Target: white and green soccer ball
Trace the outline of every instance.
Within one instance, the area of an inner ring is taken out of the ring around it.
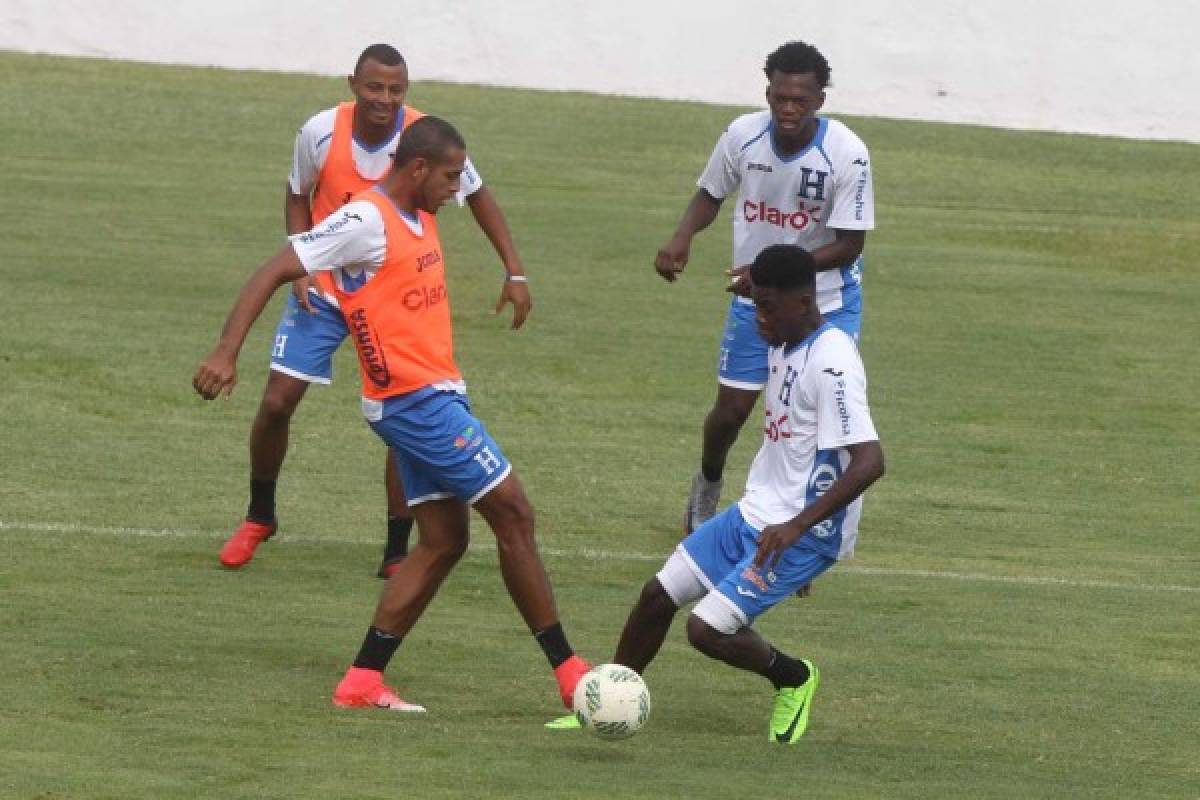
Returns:
[[[627,738],[635,734],[644,726],[650,712],[650,696],[647,686],[639,674],[628,668],[617,664],[603,664],[595,667],[583,676],[574,692],[573,703],[575,714],[584,728],[603,739],[616,740]]]

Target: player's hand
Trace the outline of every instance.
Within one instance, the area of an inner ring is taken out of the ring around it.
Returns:
[[[193,379],[193,387],[205,400],[211,400],[223,393],[226,397],[230,395],[237,381],[236,366],[236,356],[230,354],[218,347],[204,359],[195,372]]]
[[[303,309],[311,314],[318,313],[311,302],[309,288],[314,286],[314,280],[312,276],[306,276],[296,279],[292,284],[292,292]]]
[[[753,286],[749,272],[749,265],[742,265],[727,270],[726,274],[730,276],[731,280],[730,284],[726,287],[726,291],[742,297],[751,298]]]
[[[786,551],[805,533],[790,522],[782,524],[766,526],[760,535],[758,545],[753,564],[756,570],[772,569],[777,565]]]
[[[675,236],[658,251],[654,262],[654,266],[659,275],[669,282],[675,282],[689,260],[690,243],[688,239]]]
[[[500,296],[494,308],[494,314],[499,314],[506,304],[511,304],[513,308],[513,316],[511,326],[512,331],[518,329],[524,324],[532,309],[532,302],[527,282],[519,282],[506,280],[503,284]]]

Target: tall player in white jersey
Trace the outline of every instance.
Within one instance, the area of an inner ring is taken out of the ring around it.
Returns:
[[[867,405],[865,372],[852,338],[819,314],[814,258],[794,245],[773,245],[760,252],[750,269],[758,328],[769,345],[763,443],[753,463],[742,500],[703,523],[679,544],[657,575],[645,584],[624,628],[613,661],[642,673],[656,656],[678,609],[698,600],[686,622],[689,642],[705,655],[767,678],[777,691],[768,735],[772,742],[795,743],[805,731],[820,674],[814,664],[780,652],[753,629],[754,620],[853,551],[864,491],[884,473],[884,454]],[[549,724],[551,728],[572,727],[568,717]]]
[[[867,231],[874,227],[873,191],[869,157],[864,143],[842,123],[818,116],[830,78],[830,68],[821,53],[806,43],[795,41],[780,46],[766,60],[768,110],[737,117],[721,136],[698,183],[698,188],[670,241],[657,253],[655,268],[667,281],[675,281],[688,261],[692,238],[715,220],[725,199],[740,190],[733,216],[733,265],[735,270],[751,263],[762,249],[772,244],[797,244],[811,252],[816,265],[817,303],[828,321],[857,340],[861,325],[862,256]],[[756,331],[752,299],[734,297],[729,311],[719,356],[717,397],[704,422],[700,471],[693,480],[684,520],[685,535],[716,512],[727,455],[767,380],[766,345]]]

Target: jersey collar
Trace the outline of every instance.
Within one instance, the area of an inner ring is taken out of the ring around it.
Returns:
[[[407,105],[402,105],[398,113],[394,129],[392,135],[377,145],[372,146],[367,144],[360,140],[351,128],[351,133],[354,143],[360,148],[368,153],[375,153],[395,143],[398,135],[404,130],[405,118],[407,110]]]
[[[810,347],[824,332],[833,327],[833,324],[827,321],[823,321],[819,327],[799,342],[793,345],[784,347],[784,355],[789,356],[801,348]]]
[[[813,138],[805,147],[793,154],[786,156],[781,153],[777,147],[774,134],[775,124],[773,118],[768,127],[769,137],[773,153],[778,160],[783,163],[790,163],[802,157],[814,148],[821,149],[828,125],[828,120],[823,117],[817,117],[818,126]]]
[[[399,207],[391,197],[377,184],[370,189],[379,194],[388,202],[391,207],[408,226],[413,233],[419,237],[423,235],[423,226],[419,214],[411,213]]]

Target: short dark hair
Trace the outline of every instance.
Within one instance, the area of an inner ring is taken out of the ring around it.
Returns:
[[[391,45],[380,43],[369,45],[361,54],[354,67],[354,75],[358,74],[363,64],[368,60],[372,60],[384,66],[391,66],[406,65],[405,60],[399,51]]]
[[[788,74],[813,73],[822,89],[830,85],[831,70],[824,56],[813,46],[799,40],[786,42],[767,57],[764,68],[765,75],[770,80],[773,72],[777,71]]]
[[[466,146],[463,138],[449,122],[434,116],[425,116],[412,123],[401,134],[394,157],[394,164],[398,167],[416,158],[422,158],[431,162],[443,162],[449,150],[456,148],[465,150]]]
[[[815,261],[809,252],[797,245],[777,244],[763,249],[755,259],[750,268],[750,274],[753,284],[760,287],[787,290],[815,288]]]

